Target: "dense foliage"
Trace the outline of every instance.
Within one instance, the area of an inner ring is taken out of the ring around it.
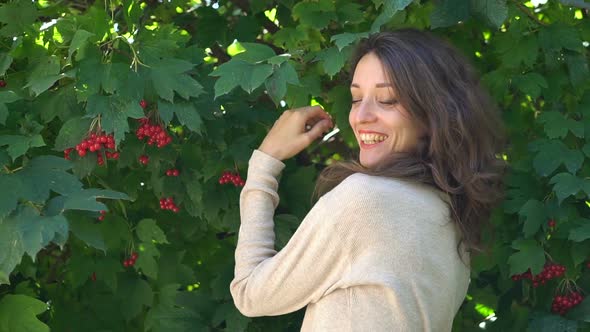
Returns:
[[[451,40],[473,61],[503,112],[511,142],[503,157],[510,163],[507,198],[494,214],[495,236],[487,238],[492,250],[474,260],[469,294],[455,320],[454,331],[488,330],[497,331],[590,331],[590,158],[589,3],[573,0],[524,2],[516,0],[378,0],[368,1],[328,0],[136,1],[126,0],[5,1],[0,8],[0,331],[299,331],[304,310],[280,317],[244,318],[234,306],[229,292],[239,220],[238,200],[251,154],[283,109],[319,103],[333,116],[339,129],[286,163],[279,191],[281,199],[275,218],[277,250],[283,247],[307,212],[317,172],[332,161],[350,157],[358,148],[348,124],[350,74],[345,63],[355,41],[371,32],[408,26],[426,29]]]

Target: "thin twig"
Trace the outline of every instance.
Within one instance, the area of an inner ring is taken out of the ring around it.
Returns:
[[[538,24],[544,26],[548,26],[548,24],[544,22],[543,22],[537,17],[526,7],[521,3],[514,1],[514,2],[518,8],[530,18]]]

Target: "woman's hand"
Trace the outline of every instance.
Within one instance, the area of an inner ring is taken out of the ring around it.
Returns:
[[[281,161],[293,157],[312,143],[317,138],[322,137],[322,133],[333,127],[333,123],[329,114],[324,111],[320,106],[309,106],[285,111],[274,124],[258,149],[259,150]],[[306,126],[312,126],[307,132]]]

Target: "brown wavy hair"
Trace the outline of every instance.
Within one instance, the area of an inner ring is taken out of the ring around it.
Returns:
[[[322,170],[317,179],[313,197],[321,197],[354,172],[408,180],[432,186],[449,195],[450,200],[446,200],[451,212],[451,217],[461,231],[461,241],[457,244],[458,253],[462,242],[466,251],[480,253],[486,251],[482,242],[482,233],[489,223],[492,211],[504,198],[504,178],[507,166],[501,155],[506,143],[505,128],[498,109],[490,96],[481,85],[479,76],[466,58],[449,43],[428,32],[408,28],[374,34],[360,41],[351,60],[351,78],[360,59],[368,53],[374,53],[381,61],[400,103],[410,114],[412,121],[427,129],[427,133],[413,152],[395,152],[384,162],[373,168],[366,168],[357,160],[340,161],[332,163]]]

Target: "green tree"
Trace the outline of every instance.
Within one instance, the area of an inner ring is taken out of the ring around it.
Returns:
[[[324,0],[193,1],[189,0],[28,1],[16,0],[0,4],[0,298],[0,331],[299,331],[304,310],[278,317],[246,318],[237,311],[229,293],[239,221],[240,174],[245,176],[248,160],[282,110],[319,103],[334,117],[338,130],[287,162],[280,188],[281,202],[276,212],[277,250],[284,246],[310,208],[309,199],[318,171],[333,161],[351,157],[358,147],[347,122],[350,106],[348,58],[356,40],[380,30],[412,27],[429,30],[447,38],[470,58],[503,111],[511,142],[503,157],[510,163],[507,198],[494,214],[495,236],[487,239],[493,251],[472,261],[472,285],[454,324],[454,331],[490,330],[495,331],[590,331],[590,300],[585,300],[561,315],[551,310],[554,299],[576,290],[586,297],[590,291],[590,98],[588,47],[590,40],[589,4],[581,0],[542,1],[494,0],[376,0],[370,1]],[[551,268],[560,276],[542,279]],[[230,174],[237,184],[224,181]]]

